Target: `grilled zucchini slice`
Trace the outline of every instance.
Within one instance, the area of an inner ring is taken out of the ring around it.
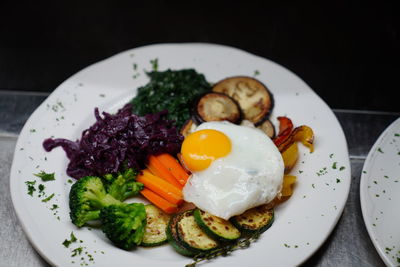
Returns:
[[[166,231],[168,223],[170,219],[170,215],[167,214],[155,206],[151,204],[145,206],[147,222],[144,235],[142,241],[140,245],[145,247],[156,246],[166,243],[167,241]]]
[[[182,218],[183,214],[184,213],[180,213],[176,214],[171,217],[166,230],[166,234],[169,244],[180,254],[184,256],[191,257],[192,257],[199,253],[197,253],[193,251],[188,249],[181,244],[178,237],[177,228],[177,222]]]
[[[193,213],[196,222],[205,233],[211,237],[221,241],[233,241],[237,239],[241,236],[241,232],[230,222],[226,220],[222,219],[207,212],[203,211],[199,209],[195,209]]]
[[[200,124],[203,122],[214,121],[229,121],[236,124],[240,122],[242,116],[240,108],[238,104],[234,99],[227,95],[222,93],[214,92],[203,94],[196,102],[194,109],[194,115],[195,121]]]
[[[265,85],[258,80],[251,77],[243,76],[236,76],[234,77],[230,77],[223,80],[214,85],[211,91],[227,94],[238,102],[243,114],[243,118],[252,122],[256,125],[260,124],[267,118],[273,107],[273,96]]]
[[[184,212],[178,221],[176,226],[177,228],[177,232],[180,243],[186,248],[194,252],[201,253],[207,252],[212,250],[218,248],[219,244],[216,240],[208,236],[198,225],[193,215],[194,210],[189,210]]]
[[[269,204],[265,204],[248,210],[242,214],[232,217],[230,220],[237,228],[243,232],[248,233],[252,233],[257,232],[261,233],[267,230],[272,224],[274,220],[274,210],[267,205]]]

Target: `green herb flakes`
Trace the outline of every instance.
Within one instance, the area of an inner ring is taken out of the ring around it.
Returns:
[[[62,244],[67,248],[68,248],[70,244],[76,242],[77,240],[77,239],[74,234],[75,233],[71,232],[70,237],[70,238],[68,241],[66,238]]]
[[[158,58],[151,60],[150,61],[150,62],[152,66],[152,70],[154,71],[158,71]]]
[[[43,171],[39,172],[41,173],[33,174],[36,176],[40,178],[41,178],[42,181],[47,182],[45,181],[50,181],[55,180],[55,173],[47,173]]]
[[[33,196],[33,192],[36,191],[35,185],[36,183],[35,179],[34,181],[26,181],[25,184],[27,185],[28,193],[31,196]]]
[[[55,195],[54,193],[42,200],[42,202],[47,202],[51,200]]]
[[[83,250],[83,247],[79,247],[72,250],[72,252],[71,257],[74,257],[78,255],[82,255],[81,254]]]
[[[337,162],[334,162],[332,166],[332,169],[337,169]]]

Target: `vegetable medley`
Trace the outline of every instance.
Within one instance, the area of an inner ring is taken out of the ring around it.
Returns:
[[[63,139],[46,139],[43,143],[44,150],[49,151],[57,147],[62,147],[70,161],[66,173],[76,179],[69,192],[70,221],[78,227],[85,227],[97,221],[105,235],[118,247],[128,251],[138,246],[158,246],[168,242],[179,254],[193,258],[192,266],[201,261],[227,254],[234,250],[248,246],[272,225],[275,217],[274,206],[289,199],[293,192],[293,186],[296,182],[296,177],[290,174],[298,159],[298,141],[313,151],[313,129],[304,125],[295,128],[289,117],[278,117],[279,125],[275,126],[269,119],[274,103],[272,94],[264,84],[254,78],[242,76],[226,78],[212,86],[206,81],[204,76],[193,70],[169,70],[162,72],[154,71],[148,74],[151,80],[148,84],[138,89],[138,95],[115,114],[101,113],[95,108],[96,122],[82,133],[80,140],[74,141]],[[249,209],[226,220],[185,201],[184,187],[190,182],[193,173],[182,158],[181,150],[182,142],[202,124],[217,121],[228,121],[233,124],[242,125],[260,129],[265,134],[265,138],[272,141],[281,155],[284,166],[284,173],[279,193],[269,202]],[[151,204],[144,204],[136,199],[144,198]]]

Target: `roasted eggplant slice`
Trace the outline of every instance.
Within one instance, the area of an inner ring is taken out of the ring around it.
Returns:
[[[265,121],[260,124],[257,128],[261,129],[266,135],[272,139],[275,137],[275,128],[271,121],[268,119],[265,120]]]
[[[243,114],[243,118],[251,121],[256,125],[260,124],[267,118],[273,107],[273,97],[272,95],[265,85],[258,80],[250,77],[242,76],[233,77],[227,78],[214,85],[211,91],[227,94],[238,102]]]
[[[181,134],[185,137],[194,131],[194,130],[197,126],[193,119],[190,119],[186,121],[180,130],[180,134]]]
[[[194,116],[195,120],[199,123],[211,121],[229,121],[233,123],[239,123],[241,119],[241,112],[240,108],[238,104],[234,99],[227,95],[222,93],[212,92],[203,95],[199,98],[194,107]]]

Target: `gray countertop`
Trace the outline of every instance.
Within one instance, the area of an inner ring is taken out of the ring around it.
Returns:
[[[303,266],[384,266],[369,237],[363,221],[359,199],[359,188],[361,172],[365,159],[372,145],[386,127],[400,116],[400,113],[391,113],[348,110],[333,110],[342,126],[347,139],[350,157],[352,182],[349,196],[343,213],[338,223],[331,234],[321,248],[306,262]],[[20,131],[23,125],[33,111],[48,95],[25,92],[17,93],[0,91],[0,218],[0,266],[49,266],[36,252],[26,237],[19,223],[13,208],[9,188],[9,176],[15,145]]]

